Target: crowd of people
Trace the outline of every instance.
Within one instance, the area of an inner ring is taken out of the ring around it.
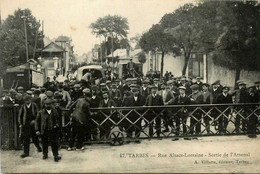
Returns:
[[[58,82],[55,76],[51,82],[49,76],[42,87],[34,87],[27,91],[20,85],[17,89],[4,90],[0,103],[0,105],[7,106],[15,106],[19,107],[18,121],[22,132],[24,134],[23,139],[24,153],[20,156],[23,158],[29,156],[29,146],[31,137],[39,152],[43,152],[43,159],[48,158],[48,145],[51,145],[54,157],[54,161],[58,161],[62,158],[58,155],[58,146],[59,130],[61,127],[61,109],[67,109],[68,118],[67,122],[71,125],[69,133],[69,151],[74,149],[75,140],[77,137],[76,150],[84,150],[83,143],[85,139],[92,140],[97,140],[99,131],[99,138],[108,138],[111,124],[104,114],[101,115],[96,112],[92,112],[91,108],[131,107],[140,106],[190,105],[201,104],[221,104],[244,103],[260,103],[260,82],[255,82],[255,85],[247,87],[245,83],[241,80],[237,82],[238,88],[231,91],[228,86],[222,86],[218,80],[212,84],[203,83],[200,77],[193,78],[184,76],[176,77],[167,71],[162,79],[145,76],[141,78],[122,78],[124,79],[112,78],[102,79],[101,83],[97,85],[90,81],[87,82],[83,80],[79,82],[74,79],[68,79],[63,82]],[[181,133],[186,134],[197,135],[201,133],[201,121],[203,117],[207,133],[211,133],[211,126],[210,121],[214,121],[214,128],[221,133],[226,133],[228,122],[227,116],[231,113],[231,109],[223,109],[223,114],[220,113],[218,109],[212,109],[205,107],[205,112],[198,110],[194,111],[191,116],[188,107],[182,107],[170,108],[161,113],[161,118],[155,115],[160,112],[160,106],[156,109],[146,112],[144,119],[139,119],[140,115],[133,112],[127,118],[136,125],[133,125],[127,121],[122,123],[122,127],[130,138],[134,136],[139,137],[142,131],[142,124],[145,123],[150,137],[154,137],[154,129],[157,137],[160,137],[162,132],[166,132],[173,131],[178,137]],[[246,120],[241,117],[246,117],[249,111],[245,109],[235,117],[235,130],[238,134],[241,130],[251,138],[256,137],[256,129],[258,122],[258,117],[253,115]],[[102,126],[99,130],[97,124],[91,124],[91,118],[94,118]],[[40,146],[38,136],[41,136],[42,149]],[[135,143],[141,143],[137,139]],[[189,117],[189,127],[187,121]],[[174,140],[178,140],[177,136]]]

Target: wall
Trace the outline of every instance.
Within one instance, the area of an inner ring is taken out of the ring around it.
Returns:
[[[221,84],[233,87],[235,83],[235,70],[231,70],[225,67],[220,66],[216,65],[213,63],[213,59],[211,55],[210,54],[207,58],[208,62],[208,83],[210,84],[216,81],[217,80],[221,80]],[[247,85],[248,86],[254,85],[254,82],[260,80],[260,71],[251,71],[241,70],[240,76],[240,80],[243,80]]]
[[[165,54],[164,59],[164,66],[163,73],[164,75],[166,71],[171,72],[175,75],[173,76],[181,76],[182,72],[182,69],[184,65],[184,60],[183,56],[174,57],[172,54]],[[143,66],[143,73],[145,74],[150,70],[148,64],[149,66],[150,62],[149,59],[151,55],[150,54],[146,54],[146,61]],[[158,65],[158,69],[160,72],[161,66],[161,54],[159,54],[157,55],[158,61],[157,60]],[[153,67],[155,67],[154,63],[156,63],[153,60]]]
[[[210,54],[203,58],[203,64],[205,65],[201,65],[201,68],[205,67],[204,72],[206,69],[207,73],[203,73],[203,81],[208,83],[211,84],[217,80],[220,80],[222,85],[226,85],[230,87],[233,87],[235,83],[235,71],[225,67],[219,66],[214,64],[212,55]],[[173,55],[171,54],[166,54],[164,58],[164,67],[163,74],[167,71],[171,72],[176,76],[180,76],[184,65],[184,60],[183,56],[173,57]],[[241,80],[245,81],[248,87],[249,86],[254,85],[255,80],[256,81],[260,81],[260,71],[249,71],[241,70],[240,77]],[[146,56],[147,60],[143,66],[143,73],[146,74],[149,70],[148,66],[150,62],[149,61],[149,54],[146,54]],[[158,59],[158,66],[160,70],[161,56],[159,54]],[[186,75],[187,75],[188,69],[187,67]],[[206,62],[206,58],[207,60],[207,65]]]

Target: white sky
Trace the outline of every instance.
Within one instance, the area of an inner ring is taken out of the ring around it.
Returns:
[[[193,0],[0,0],[1,16],[2,20],[6,19],[9,14],[14,14],[14,11],[19,8],[23,9],[27,8],[31,9],[33,15],[39,20],[44,20],[44,26],[45,36],[47,36],[51,39],[58,37],[60,35],[65,35],[72,37],[75,53],[81,54],[90,51],[94,44],[100,42],[99,38],[96,38],[91,32],[89,25],[100,17],[106,16],[107,14],[113,15],[117,14],[128,19],[130,29],[128,37],[129,38],[135,35],[136,33],[141,34],[148,29],[154,24],[158,23],[162,16],[166,13],[172,12],[180,6],[188,2],[193,2]]]

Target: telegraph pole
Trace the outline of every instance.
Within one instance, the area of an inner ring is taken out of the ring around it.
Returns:
[[[24,23],[24,28],[25,36],[25,40],[26,54],[26,60],[28,61],[29,60],[28,57],[28,47],[27,38],[27,34],[26,23],[25,18],[23,19]]]

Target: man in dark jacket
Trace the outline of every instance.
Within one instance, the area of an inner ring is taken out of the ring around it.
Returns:
[[[218,116],[218,120],[219,132],[222,133],[226,133],[226,129],[228,124],[228,118],[230,114],[231,110],[226,108],[229,106],[222,106],[218,108],[223,112],[224,112],[219,118]],[[229,87],[225,86],[224,85],[222,90],[223,92],[218,95],[216,101],[217,104],[231,104],[233,103],[232,98],[232,97],[229,93]]]
[[[197,135],[201,133],[201,124],[202,112],[201,110],[197,110],[191,115],[190,124],[190,131],[192,135],[194,132],[194,127],[195,129],[196,136]],[[192,92],[191,97],[190,95],[191,104],[203,104],[203,96],[201,92],[199,90],[199,85],[195,84],[191,86]]]
[[[234,96],[235,94],[235,103],[240,104],[247,103],[247,99],[249,94],[248,93],[247,88],[246,90],[246,85],[243,81],[239,81],[238,85],[238,89],[236,90]],[[239,107],[236,107],[239,112],[240,109],[240,114],[237,114],[235,120],[235,129],[238,134],[240,130],[241,121],[242,123],[242,131],[245,132],[246,132],[247,128],[246,113],[244,108],[241,108],[241,106],[237,106]]]
[[[37,136],[36,136],[34,127],[35,125],[35,120],[37,115],[38,109],[37,105],[33,102],[31,102],[31,96],[27,95],[26,94],[23,98],[24,103],[25,102],[21,107],[19,111],[18,118],[18,122],[20,126],[19,126],[22,130],[23,137],[24,153],[20,156],[23,158],[29,156],[30,145],[30,141],[31,137],[34,144],[38,150],[38,152],[42,152],[42,150],[39,144],[39,141]]]
[[[179,136],[180,130],[180,126],[182,123],[183,131],[184,136],[187,132],[187,123],[188,113],[188,109],[184,107],[179,107],[181,108],[175,108],[178,110],[173,110],[173,113],[175,113],[174,118],[174,119],[176,123],[176,135]],[[173,102],[167,104],[172,105],[189,105],[191,103],[190,99],[186,94],[185,92],[186,88],[182,86],[181,86],[177,89],[179,89],[179,94],[175,99]],[[172,140],[178,140],[178,138],[176,138]]]
[[[134,112],[133,112],[127,117],[132,123],[136,122],[135,124],[131,124],[131,123],[127,122],[128,124],[126,126],[127,137],[132,137],[133,132],[135,132],[135,136],[138,137],[139,137],[142,129],[141,124],[142,119],[139,119],[139,115]],[[145,99],[141,96],[139,91],[140,87],[136,85],[135,87],[132,87],[132,95],[128,97],[127,98],[125,104],[126,107],[140,106],[144,106],[145,104]],[[141,113],[140,109],[138,112],[141,114]],[[138,143],[139,143],[139,141],[135,141]]]
[[[111,130],[110,131],[112,124],[112,123],[108,118],[102,125],[101,124],[99,128],[100,132],[100,138],[108,138]],[[99,106],[99,107],[108,108],[116,107],[116,106],[115,102],[111,99],[109,98],[108,91],[103,91],[103,99],[100,101]],[[98,117],[100,118],[99,123],[102,123],[107,117],[104,115],[102,114]],[[103,113],[107,115],[108,117],[111,114],[110,111],[104,111]],[[110,118],[111,119],[113,120],[113,115],[111,115]]]
[[[211,90],[210,91],[212,97],[211,99],[211,103],[213,104],[217,104],[217,96],[222,93],[222,88],[220,86],[219,81],[217,81],[213,83],[212,86]],[[214,119],[213,125],[214,125],[216,130],[218,130],[217,125],[218,127],[218,123],[217,123],[218,121],[216,119],[219,114],[219,111],[217,109],[213,108],[211,112],[211,115]]]
[[[255,138],[257,137],[256,133],[256,129],[258,122],[258,118],[256,114],[253,114],[249,117],[247,130],[248,132],[248,137],[251,138]],[[247,99],[247,103],[259,103],[259,97],[255,90],[255,86],[251,86],[247,89],[249,90],[249,94]],[[255,110],[257,106],[255,106],[251,105],[253,106],[248,106],[248,116],[253,111]]]
[[[39,111],[35,121],[35,127],[36,133],[37,135],[41,135],[43,152],[43,159],[47,159],[48,157],[48,149],[49,141],[51,146],[51,147],[53,155],[54,155],[54,161],[57,162],[62,158],[58,155],[58,126],[59,128],[58,121],[58,111],[51,106],[53,104],[53,100],[49,99],[46,99],[44,102],[45,108]]]
[[[51,81],[50,83],[50,77],[47,77],[47,82],[44,83],[43,87],[47,90],[49,90],[52,83]]]
[[[154,109],[156,108],[152,109],[155,112],[151,112],[147,113],[147,118],[149,122],[149,136],[152,137],[153,137],[153,130],[154,118],[155,120],[155,126],[157,137],[160,137],[161,131],[161,119],[162,113],[161,116],[156,117],[160,112],[162,110],[158,109]],[[158,87],[154,85],[152,85],[151,88],[151,94],[147,97],[145,105],[148,106],[162,106],[164,104],[163,101],[162,96],[161,96],[157,93]]]
[[[74,112],[72,114],[72,119],[73,131],[72,136],[70,139],[68,151],[72,150],[72,149],[74,145],[75,138],[77,135],[77,139],[76,150],[84,150],[83,143],[86,131],[90,131],[89,126],[90,128],[90,120],[91,116],[90,111],[90,103],[92,95],[90,89],[87,88],[83,90],[83,92],[84,98],[81,98],[77,100]],[[89,133],[91,132],[86,132]]]

